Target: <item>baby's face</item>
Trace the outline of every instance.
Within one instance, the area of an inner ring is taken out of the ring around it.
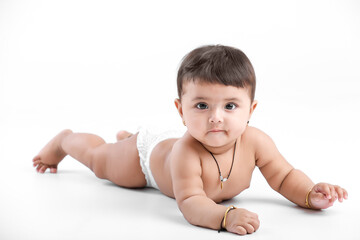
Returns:
[[[179,112],[186,124],[189,133],[196,139],[205,145],[211,147],[220,147],[228,144],[232,144],[245,130],[251,115],[256,106],[256,102],[252,103],[246,88],[240,88],[218,84],[202,83],[190,81],[185,83],[184,82],[182,99],[177,104]]]

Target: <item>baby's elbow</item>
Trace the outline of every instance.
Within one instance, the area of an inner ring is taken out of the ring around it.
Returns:
[[[279,183],[274,186],[274,190],[280,193],[282,189],[285,184],[286,180],[291,174],[291,173],[296,169],[292,168],[282,174],[281,178],[281,182],[280,180]]]
[[[198,214],[196,214],[197,210],[195,209],[194,208],[194,200],[197,201],[193,198],[195,197],[189,197],[180,202],[178,202],[178,206],[186,221],[193,225],[197,226],[200,225],[199,218]]]
[[[181,211],[181,212],[186,211],[187,208],[191,207],[193,199],[193,195],[189,195],[185,196],[184,195],[178,198],[176,198],[177,203],[179,208]]]
[[[191,197],[188,198],[184,198],[179,200],[177,198],[177,204],[179,209],[183,215],[186,220],[191,224],[193,224],[194,220],[192,216],[193,215],[188,213],[191,213]]]

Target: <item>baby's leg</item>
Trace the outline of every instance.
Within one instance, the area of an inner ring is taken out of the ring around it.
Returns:
[[[34,159],[34,166],[37,166],[37,171],[43,173],[49,167],[51,172],[55,173],[59,162],[68,154],[88,167],[94,172],[96,176],[103,179],[107,179],[118,185],[126,187],[144,187],[146,183],[145,177],[141,169],[138,153],[136,145],[137,134],[113,144],[108,144],[101,138],[93,134],[77,133],[73,133],[69,130],[65,130],[60,133],[46,145]]]
[[[130,137],[134,134],[131,133],[123,130],[121,131],[119,131],[116,136],[117,141],[120,141]]]

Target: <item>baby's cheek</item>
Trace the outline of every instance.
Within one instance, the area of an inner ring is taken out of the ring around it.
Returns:
[[[240,136],[241,135],[244,133],[247,127],[247,123],[246,125],[242,124],[237,124],[240,125],[236,128],[234,128],[236,133],[236,135]]]
[[[192,136],[199,141],[204,137],[205,132],[201,127],[201,126],[190,124],[192,125],[187,125],[187,129],[190,135]]]

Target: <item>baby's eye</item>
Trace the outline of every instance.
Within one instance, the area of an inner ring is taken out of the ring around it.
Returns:
[[[201,109],[201,110],[208,109],[208,105],[205,103],[198,103],[196,106],[196,108]]]
[[[227,103],[225,107],[226,109],[227,110],[233,110],[237,107],[236,104],[232,103],[228,103],[228,105]]]

